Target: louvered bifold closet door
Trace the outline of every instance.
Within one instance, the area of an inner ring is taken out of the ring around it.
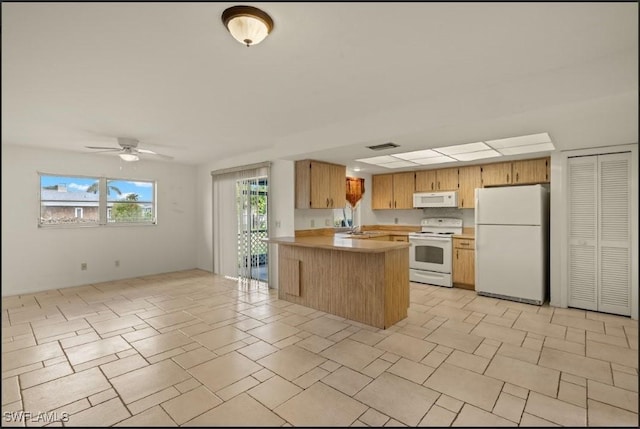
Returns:
[[[592,310],[597,310],[597,280],[598,276],[597,249],[597,190],[598,165],[596,156],[568,158],[569,205],[568,240],[568,274],[569,306]]]
[[[631,315],[631,288],[630,246],[631,176],[630,172],[631,164],[630,152],[598,156],[599,182],[599,236],[598,240],[599,272],[598,310],[623,315]]]

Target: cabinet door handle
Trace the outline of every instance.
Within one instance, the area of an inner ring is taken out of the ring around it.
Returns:
[[[459,252],[457,249],[456,254],[456,259],[459,259]]]
[[[507,174],[506,177],[506,181],[508,184],[509,180],[509,174]]]
[[[331,207],[334,207],[334,201],[332,197],[331,200]]]
[[[438,181],[437,184],[437,189],[440,190],[440,181]]]
[[[327,198],[326,201],[326,207],[329,207],[329,198]]]
[[[392,204],[390,200],[389,203],[389,208],[392,208]]]
[[[435,183],[431,182],[431,190],[434,190],[434,184]]]
[[[394,208],[398,207],[397,206],[397,201],[394,201]]]
[[[519,180],[519,173],[516,173],[516,182],[520,181]]]

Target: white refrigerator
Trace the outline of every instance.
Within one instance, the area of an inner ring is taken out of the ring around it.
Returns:
[[[478,188],[475,192],[475,289],[478,294],[539,305],[543,304],[547,298],[548,284],[548,242],[549,196],[548,189],[541,185]]]

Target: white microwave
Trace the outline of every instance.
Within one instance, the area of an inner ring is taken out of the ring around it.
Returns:
[[[413,194],[413,207],[416,208],[443,207],[458,207],[457,191],[448,191],[444,192],[422,192]]]

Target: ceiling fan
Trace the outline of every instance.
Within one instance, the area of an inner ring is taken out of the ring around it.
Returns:
[[[166,159],[173,159],[173,157],[155,152],[150,150],[138,148],[139,140],[131,138],[122,137],[118,137],[117,140],[121,148],[94,146],[85,146],[86,148],[96,150],[100,152],[118,152],[119,157],[123,160],[129,162],[138,161],[141,154],[158,156],[158,157]]]

